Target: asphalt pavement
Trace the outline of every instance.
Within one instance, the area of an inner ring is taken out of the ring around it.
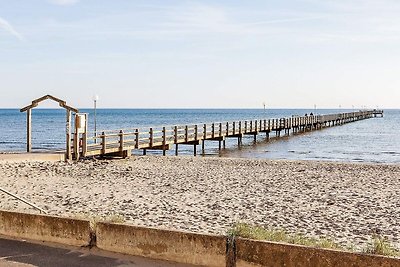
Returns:
[[[181,267],[189,267],[194,265],[187,265],[170,262],[153,260],[140,257],[137,257],[103,251],[96,248],[80,248],[35,242],[33,243],[21,240],[13,240],[0,238],[0,267],[30,267],[34,266],[43,267],[51,267],[55,266],[60,267],[78,267],[82,266],[89,267],[126,267],[130,266],[157,267],[170,267],[174,266]]]

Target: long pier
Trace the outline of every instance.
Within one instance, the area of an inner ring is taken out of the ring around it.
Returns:
[[[189,145],[193,146],[194,155],[197,155],[197,146],[201,144],[204,155],[206,141],[217,141],[220,149],[225,148],[225,141],[229,138],[236,138],[239,147],[242,143],[243,136],[252,136],[256,142],[258,134],[263,133],[268,140],[273,135],[280,137],[282,132],[286,135],[290,135],[290,131],[294,133],[317,130],[327,127],[335,126],[379,116],[383,116],[383,110],[364,110],[362,111],[335,114],[300,116],[293,116],[288,118],[270,119],[252,120],[217,123],[162,127],[149,128],[144,131],[138,128],[113,131],[104,131],[99,135],[90,137],[85,133],[81,135],[74,133],[71,142],[71,149],[73,158],[77,161],[80,157],[99,156],[110,156],[129,157],[133,150],[142,150],[144,155],[150,150],[163,150],[163,155],[175,145],[175,154],[178,155],[179,145]]]

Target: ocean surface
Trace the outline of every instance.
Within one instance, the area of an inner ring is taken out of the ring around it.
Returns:
[[[385,110],[384,118],[375,118],[351,123],[344,125],[282,138],[271,139],[268,143],[263,134],[258,135],[258,140],[255,144],[252,137],[244,137],[243,146],[238,148],[236,139],[228,139],[226,149],[219,152],[217,146],[217,142],[206,142],[206,156],[282,159],[321,160],[361,162],[400,163],[400,110]],[[329,109],[319,110],[291,109],[141,109],[97,109],[97,132],[104,130],[112,130],[188,124],[236,121],[248,119],[263,119],[287,117],[313,112],[319,114],[324,114],[353,111],[343,109],[339,110]],[[32,109],[32,141],[34,150],[50,150],[65,149],[65,119],[66,115],[64,109]],[[26,146],[26,113],[21,113],[16,109],[0,109],[0,152],[24,151]],[[92,109],[84,109],[80,112],[89,114],[89,131],[94,132],[94,114]],[[193,155],[192,146],[180,145],[179,154]],[[149,151],[149,154],[160,154],[156,151]],[[174,154],[173,149],[169,153]]]

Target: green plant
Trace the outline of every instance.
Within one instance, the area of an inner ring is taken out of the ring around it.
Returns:
[[[249,224],[243,223],[236,223],[228,233],[229,235],[258,240],[264,240],[276,242],[280,242],[301,245],[320,248],[341,249],[343,248],[330,239],[324,238],[316,238],[308,237],[302,234],[288,234],[285,230],[279,229],[268,229],[258,226],[254,226]]]
[[[392,245],[387,238],[379,235],[373,235],[372,238],[371,242],[364,251],[365,253],[381,255],[388,256],[400,256],[400,251],[393,247]]]

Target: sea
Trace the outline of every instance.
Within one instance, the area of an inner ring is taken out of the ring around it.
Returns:
[[[268,141],[262,133],[258,136],[256,143],[251,136],[243,138],[243,145],[239,148],[235,139],[228,139],[226,149],[218,151],[218,142],[206,141],[206,151],[205,156],[218,156],[223,157],[277,159],[304,160],[319,160],[349,162],[400,163],[400,110],[384,110],[384,117],[373,118],[343,125],[295,135],[289,137],[273,138]],[[303,115],[312,112],[316,114],[327,114],[354,111],[345,109],[236,109],[96,109],[96,116],[97,132],[112,130],[178,125],[211,123],[216,122],[230,122],[242,120],[267,119],[290,117],[294,115]],[[66,112],[62,109],[32,109],[32,145],[34,151],[50,151],[65,149],[65,130]],[[0,153],[15,152],[23,152],[26,148],[26,113],[22,113],[17,109],[0,109]],[[82,109],[80,113],[88,113],[89,133],[94,135],[94,109]],[[193,155],[193,147],[181,145],[179,149],[180,155]],[[160,154],[160,151],[148,151],[148,154]],[[140,150],[133,153],[140,154]],[[174,154],[173,149],[170,154]]]

